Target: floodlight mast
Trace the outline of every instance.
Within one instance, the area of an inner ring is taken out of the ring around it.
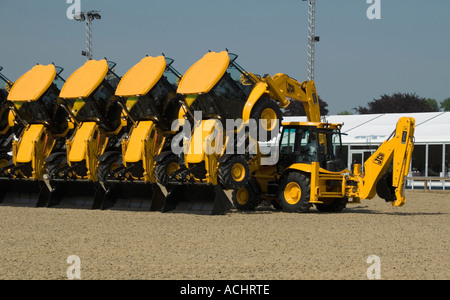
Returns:
[[[308,1],[308,57],[308,80],[314,80],[314,68],[315,56],[314,52],[315,48],[315,42],[319,42],[319,37],[315,35],[315,0],[302,0],[304,1]]]
[[[85,21],[86,31],[86,51],[82,51],[82,55],[86,57],[87,61],[92,59],[92,21],[95,19],[101,19],[101,14],[100,16],[99,11],[97,11],[91,10],[93,11],[81,12],[78,14],[74,15],[74,19],[77,21]]]

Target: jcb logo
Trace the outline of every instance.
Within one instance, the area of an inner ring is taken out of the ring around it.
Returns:
[[[383,153],[379,153],[374,160],[374,164],[375,163],[379,165],[382,165],[383,159],[384,161],[385,154]]]
[[[286,89],[287,93],[291,93],[289,94],[295,93],[295,87],[289,83],[287,83],[287,85]]]

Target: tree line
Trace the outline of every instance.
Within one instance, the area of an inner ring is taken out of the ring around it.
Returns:
[[[450,111],[450,97],[438,102],[436,99],[420,97],[414,93],[395,93],[390,95],[385,94],[380,96],[380,98],[368,102],[366,106],[359,106],[352,109],[354,111],[345,110],[338,113],[338,115],[365,114],[392,113],[404,113],[429,112]],[[291,104],[283,111],[286,116],[306,116],[303,105],[300,101],[291,100]],[[319,97],[319,102],[322,115],[328,115],[329,112],[327,103]]]

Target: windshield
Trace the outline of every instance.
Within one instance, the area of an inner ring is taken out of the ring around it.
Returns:
[[[169,58],[165,58],[166,62],[166,68],[164,72],[163,76],[165,76],[167,80],[173,87],[176,91],[180,78],[181,79],[182,76],[172,65],[174,61],[173,59]]]
[[[95,122],[101,127],[108,132],[115,131],[120,124],[121,108],[114,99],[114,89],[110,83],[112,78],[106,78],[101,84],[89,97],[82,99],[77,99],[65,100],[67,101],[72,112],[78,122],[86,122],[90,121]]]
[[[0,101],[6,100],[8,94],[13,84],[9,79],[0,72],[0,97]],[[0,67],[0,71],[2,70],[2,67]]]
[[[199,95],[193,103],[192,107],[194,111],[202,111],[203,115],[203,118],[216,118],[225,122],[226,119],[236,119],[242,117],[242,111],[249,95],[254,86],[255,82],[253,80],[243,68],[236,63],[237,54],[229,53],[230,61],[226,72],[213,88],[208,93]]]

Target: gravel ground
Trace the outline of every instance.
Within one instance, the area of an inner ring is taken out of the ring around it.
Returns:
[[[74,264],[66,261],[69,256],[76,255],[80,258],[81,279],[223,279],[227,280],[310,279],[367,279],[367,271],[374,263],[366,260],[373,254],[379,257],[381,279],[450,279],[449,257],[450,197],[449,193],[407,191],[407,202],[404,207],[396,208],[378,198],[363,201],[359,204],[349,204],[344,212],[335,214],[321,213],[314,209],[308,214],[283,213],[269,209],[260,209],[251,213],[234,211],[222,216],[214,216],[192,213],[172,213],[51,208],[0,207],[0,279],[67,279],[67,270]]]

